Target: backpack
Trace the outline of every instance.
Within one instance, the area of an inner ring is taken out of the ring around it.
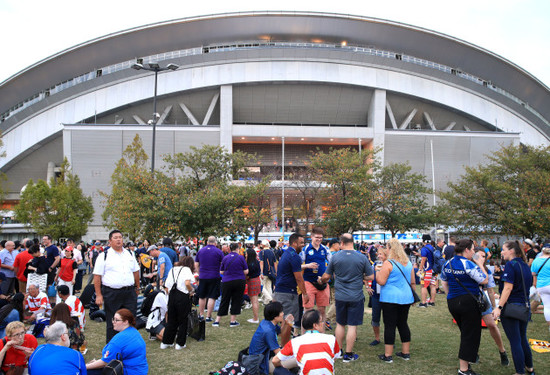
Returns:
[[[433,263],[432,268],[435,273],[440,274],[442,273],[443,268],[446,261],[441,250],[440,249],[431,247],[431,249],[433,256]]]
[[[144,292],[144,294],[145,298],[143,302],[140,310],[141,312],[144,317],[148,317],[149,315],[152,311],[152,306],[157,295],[160,291],[156,289],[154,289],[152,285],[148,285]]]

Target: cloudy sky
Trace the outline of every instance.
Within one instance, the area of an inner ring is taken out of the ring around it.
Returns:
[[[73,0],[0,0],[0,37],[2,41],[3,51],[0,61],[0,83],[21,70],[51,55],[80,43],[114,32],[142,25],[186,17],[218,13],[260,10],[310,11],[331,12],[381,18],[422,27],[446,34],[480,46],[505,58],[529,72],[545,84],[550,87],[550,0],[464,0],[453,2],[426,0],[411,1],[393,0],[341,0],[324,5],[319,1],[304,0],[296,1],[281,0],[267,3],[247,0],[220,1],[112,0],[77,1]]]

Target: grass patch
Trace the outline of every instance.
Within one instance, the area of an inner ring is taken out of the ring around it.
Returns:
[[[409,322],[412,337],[411,346],[411,360],[407,362],[395,357],[392,364],[383,363],[376,357],[383,352],[383,343],[374,348],[368,345],[374,339],[370,324],[370,309],[365,313],[363,325],[358,328],[358,339],[353,350],[360,355],[359,361],[348,363],[337,360],[335,371],[338,375],[373,373],[384,374],[456,374],[458,366],[459,329],[453,322],[443,295],[437,295],[436,306],[423,309],[413,306],[410,311]],[[229,317],[223,317],[220,328],[214,328],[207,322],[205,342],[198,342],[189,338],[185,349],[178,351],[172,349],[160,350],[158,341],[148,341],[148,334],[144,329],[140,331],[147,345],[147,357],[151,374],[206,374],[210,371],[219,369],[230,360],[236,360],[239,351],[248,346],[257,325],[245,321],[253,316],[251,310],[244,310],[238,319],[242,326],[234,328],[229,328]],[[473,365],[475,371],[482,374],[514,374],[513,364],[506,368],[501,367],[498,350],[487,329],[483,329],[480,351],[481,363]],[[101,356],[101,351],[105,344],[105,324],[88,320],[85,332],[89,350],[85,358],[87,362]],[[535,314],[528,328],[528,338],[549,340],[550,336],[543,314]],[[550,374],[550,354],[533,352],[535,370],[540,374]],[[501,327],[501,331],[511,362],[512,360],[508,342]],[[396,341],[396,351],[400,351],[400,342]],[[263,316],[262,304],[259,315]],[[42,338],[38,343],[44,343]]]

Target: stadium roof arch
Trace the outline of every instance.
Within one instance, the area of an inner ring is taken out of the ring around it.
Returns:
[[[308,12],[263,11],[211,15],[173,20],[134,28],[107,35],[75,46],[42,60],[0,83],[0,127],[3,133],[6,155],[0,162],[2,168],[8,167],[21,158],[25,153],[60,134],[64,124],[75,124],[125,106],[150,100],[152,96],[150,73],[131,69],[132,62],[142,59],[146,62],[177,62],[182,68],[172,74],[170,82],[159,76],[159,95],[168,95],[188,90],[213,87],[218,85],[272,81],[291,82],[331,82],[342,85],[355,85],[383,89],[409,97],[416,97],[470,115],[494,130],[519,133],[522,142],[533,144],[547,144],[550,139],[550,91],[542,82],[515,64],[489,51],[453,37],[418,27],[380,19],[349,15]],[[393,124],[394,129],[402,128]]]

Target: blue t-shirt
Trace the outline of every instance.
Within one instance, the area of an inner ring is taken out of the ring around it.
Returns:
[[[301,264],[302,262],[300,257],[292,247],[289,247],[285,250],[284,250],[279,262],[277,272],[277,276],[275,288],[275,292],[297,294],[297,283],[293,272],[301,272]]]
[[[44,344],[37,347],[29,358],[28,367],[29,375],[57,375],[61,374],[82,375],[87,375],[85,360],[80,352],[67,347],[51,344]]]
[[[449,287],[449,292],[446,299],[451,299],[460,296],[468,294],[468,291],[474,295],[474,296],[478,296],[481,292],[478,284],[485,280],[486,276],[480,268],[473,262],[462,256],[457,255],[445,263],[441,277],[442,280],[447,282]],[[461,284],[468,290],[467,292],[456,279],[460,280]],[[454,271],[451,270],[451,264]]]
[[[59,249],[53,244],[45,248],[45,254],[48,264],[49,268],[54,263],[55,259],[55,257],[60,256]]]
[[[249,348],[249,354],[252,355],[264,354],[265,356],[260,367],[261,374],[269,374],[269,351],[279,349],[280,347],[277,341],[277,335],[280,331],[280,327],[274,324],[270,321],[264,319],[260,323],[251,340]]]
[[[165,268],[162,280],[165,281],[169,273],[173,266],[172,262],[167,254],[161,252],[158,257],[158,270],[157,270],[159,278],[160,280],[160,266],[165,263]]]
[[[433,253],[434,249],[430,244],[426,244],[421,250],[421,257],[426,257],[427,259],[423,269],[427,271],[432,270],[433,262]],[[454,263],[453,266],[454,268]]]
[[[319,265],[317,270],[309,269],[305,269],[303,274],[304,280],[313,283],[317,281],[318,277],[323,275],[330,260],[330,254],[327,248],[321,244],[318,249],[315,249],[311,243],[305,247],[299,255],[304,263],[306,264],[315,262]]]
[[[380,299],[381,302],[407,305],[414,303],[414,299],[410,286],[412,269],[412,265],[409,261],[406,266],[392,260],[391,262],[393,267],[385,284],[381,286]]]
[[[513,284],[513,288],[507,302],[522,304],[526,303],[526,294],[528,300],[529,290],[533,282],[533,277],[528,265],[520,258],[514,258],[513,260],[506,263],[501,280],[503,282],[507,282]],[[523,274],[523,282],[522,279],[522,272]]]
[[[164,253],[168,255],[173,265],[178,261],[178,257],[176,251],[175,251],[171,248],[167,247],[163,247],[159,249],[162,253]]]
[[[146,355],[146,344],[138,331],[133,327],[129,327],[116,334],[104,348],[102,352],[102,360],[107,363],[116,358],[118,353],[123,363],[125,375],[147,375],[148,371],[148,365]]]
[[[263,267],[263,275],[268,276],[269,274],[270,269],[273,269],[273,273],[275,273],[275,264],[276,258],[274,253],[272,249],[265,249],[259,252],[259,260],[264,262]]]
[[[531,272],[537,274],[537,288],[541,288],[550,285],[550,261],[548,258],[544,258],[540,257],[535,259],[532,263],[531,268]]]

